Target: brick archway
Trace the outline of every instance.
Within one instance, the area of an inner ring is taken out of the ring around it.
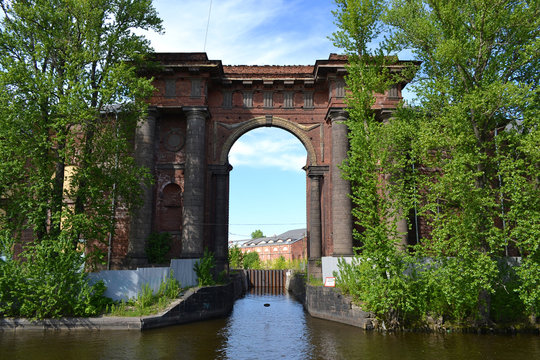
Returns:
[[[236,141],[244,134],[251,130],[262,127],[277,127],[286,130],[295,136],[304,146],[307,152],[308,167],[309,166],[317,164],[317,158],[315,149],[309,137],[304,129],[298,124],[282,118],[274,116],[259,116],[244,122],[230,134],[223,144],[219,160],[220,164],[227,164],[230,150]]]
[[[224,66],[220,60],[209,60],[205,53],[156,53],[153,58],[161,67],[148,69],[146,75],[153,77],[156,90],[149,101],[149,112],[146,119],[141,119],[134,141],[136,162],[149,169],[155,181],[155,185],[144,190],[142,206],[130,219],[125,263],[134,266],[146,263],[145,242],[151,232],[168,223],[166,211],[157,212],[159,189],[169,182],[179,184],[182,189],[181,213],[182,221],[174,221],[174,227],[181,231],[181,251],[172,255],[176,258],[199,258],[206,246],[214,252],[219,270],[227,267],[228,233],[229,174],[231,169],[228,160],[231,147],[247,131],[260,127],[278,127],[294,135],[304,146],[307,152],[306,174],[307,178],[306,194],[309,270],[312,276],[321,277],[321,258],[352,255],[352,220],[349,182],[341,176],[340,165],[346,157],[348,148],[345,95],[346,56],[332,54],[325,60],[317,60],[314,65],[269,66]],[[397,84],[385,94],[377,94],[374,106],[381,114],[390,113],[400,101],[403,84]],[[397,61],[392,67],[396,72],[405,65]]]

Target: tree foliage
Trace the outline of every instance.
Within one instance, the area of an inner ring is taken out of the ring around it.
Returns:
[[[229,267],[233,269],[239,269],[243,268],[244,255],[241,249],[236,245],[232,246],[234,247],[229,247],[228,253]]]
[[[438,314],[458,320],[469,319],[487,321],[491,296],[507,290],[500,258],[513,252],[522,257],[522,265],[516,268],[517,282],[513,295],[524,305],[515,307],[536,314],[540,309],[540,293],[538,280],[540,261],[539,90],[540,8],[535,1],[471,1],[395,0],[387,2],[383,11],[378,10],[379,1],[337,1],[342,12],[350,12],[346,19],[356,17],[357,21],[342,22],[343,16],[336,18],[343,33],[353,39],[359,34],[377,34],[369,29],[385,26],[385,39],[372,55],[365,50],[371,38],[361,38],[367,43],[339,42],[344,35],[334,37],[336,44],[353,44],[345,48],[351,56],[347,82],[350,92],[348,100],[351,152],[343,170],[352,183],[355,220],[362,231],[355,235],[363,244],[357,266],[364,270],[360,283],[351,282],[350,275],[344,275],[343,281],[352,284],[361,301],[387,315],[394,311],[410,314]],[[382,50],[395,52],[409,48],[422,63],[413,84],[417,98],[414,106],[398,108],[393,117],[383,122],[375,118],[372,108],[374,93],[381,93],[399,79],[383,70],[391,58]],[[398,251],[397,222],[406,218],[414,210],[433,229],[406,252]],[[375,9],[367,12],[356,11],[371,7]],[[369,280],[372,293],[367,294]]]
[[[256,239],[264,237],[264,235],[262,231],[263,230],[258,229],[254,231],[251,234],[251,239]]]
[[[243,258],[243,268],[246,269],[262,269],[262,267],[260,259],[258,252],[253,251],[253,252],[246,253]]]
[[[105,241],[108,234],[114,230],[114,198],[128,209],[137,204],[141,182],[148,179],[147,171],[136,166],[131,155],[131,141],[137,121],[145,111],[143,99],[153,92],[150,80],[138,76],[137,69],[150,49],[148,41],[133,31],[140,30],[161,30],[161,22],[149,0],[136,1],[124,0],[40,0],[24,1],[0,1],[4,13],[0,27],[0,171],[0,228],[10,234],[11,242],[7,249],[21,243],[24,233],[34,241],[24,244],[26,259],[51,251],[50,256],[60,259],[75,249],[85,248],[87,254],[99,261],[101,252],[94,245]],[[79,270],[68,266],[63,271]],[[11,259],[21,266],[20,260]]]

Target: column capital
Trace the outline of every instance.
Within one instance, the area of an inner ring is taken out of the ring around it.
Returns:
[[[326,166],[314,165],[308,165],[310,166],[306,166],[303,168],[306,172],[308,177],[312,178],[315,177],[323,177],[329,170],[329,166],[325,165]]]
[[[209,164],[208,167],[212,174],[219,175],[228,175],[229,173],[233,168],[229,163],[225,163],[227,164]]]
[[[349,115],[348,111],[342,108],[330,108],[327,113],[327,117],[332,123],[336,121],[338,121],[342,122],[348,119]]]
[[[188,116],[192,115],[197,116],[203,117],[206,119],[209,115],[209,111],[207,106],[184,106],[183,108],[182,106],[182,111]]]

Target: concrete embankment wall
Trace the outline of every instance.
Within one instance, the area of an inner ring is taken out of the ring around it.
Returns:
[[[235,300],[242,296],[247,290],[246,277],[244,271],[231,276],[231,280],[227,285],[222,285],[190,289],[181,298],[177,300],[167,309],[160,314],[152,316],[136,317],[115,317],[81,318],[46,319],[34,321],[26,319],[0,319],[0,331],[47,330],[144,330],[227,316],[232,310]]]
[[[225,285],[205,287],[193,289],[190,294],[184,294],[184,301],[179,301],[159,316],[141,318],[141,330],[156,328],[221,317],[228,315],[233,310],[234,301],[245,293],[244,282],[245,284],[243,272],[241,275],[234,276],[229,283]]]
[[[338,322],[348,324],[368,330],[373,329],[376,322],[375,316],[368,312],[363,311],[357,306],[353,304],[351,298],[341,293],[338,289],[331,287],[313,286],[306,284],[305,279],[301,274],[293,274],[290,280],[288,289],[299,301],[303,303],[304,307],[309,314],[314,317]]]

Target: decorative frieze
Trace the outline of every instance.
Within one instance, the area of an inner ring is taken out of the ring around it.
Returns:
[[[243,104],[244,108],[252,108],[253,106],[253,91],[243,91]]]
[[[314,108],[313,97],[313,92],[311,91],[307,91],[303,93],[304,103],[304,109],[312,109]]]
[[[269,109],[273,108],[273,91],[267,91],[263,92],[263,107]]]
[[[287,92],[283,92],[284,97],[283,108],[290,109],[294,108],[294,93],[289,91],[285,91]]]

